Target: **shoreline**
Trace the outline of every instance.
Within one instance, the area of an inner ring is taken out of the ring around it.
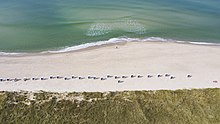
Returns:
[[[74,46],[60,48],[56,50],[50,50],[38,52],[4,52],[0,51],[0,57],[16,57],[33,56],[41,55],[58,54],[75,52],[80,52],[86,50],[95,49],[99,49],[97,48],[108,46],[125,44],[128,42],[141,42],[158,43],[169,43],[186,44],[192,45],[207,46],[220,47],[220,43],[199,42],[191,41],[185,41],[169,39],[165,39],[157,37],[150,37],[145,39],[133,38],[114,38],[104,41],[100,41],[88,43],[78,45]],[[116,41],[111,41],[112,39],[116,39]],[[71,50],[66,50],[66,49],[70,49]],[[105,43],[106,42],[108,43]],[[81,47],[83,48],[80,48]]]
[[[1,78],[13,78],[36,77],[40,78],[43,77],[47,78],[52,75],[57,77],[57,75],[69,78],[72,75],[86,77],[82,80],[78,79],[64,80],[65,79],[49,80],[25,81],[13,82],[0,82],[0,91],[18,91],[23,90],[36,92],[41,90],[51,92],[96,92],[119,91],[150,90],[167,90],[184,89],[207,88],[220,88],[220,63],[220,51],[219,47],[216,47],[204,45],[194,45],[169,42],[136,42],[123,42],[118,44],[114,44],[101,46],[69,52],[54,54],[43,54],[31,56],[14,57],[10,56],[10,57],[5,56],[0,58]],[[114,79],[100,80],[100,78],[106,78],[107,74],[114,76],[120,76],[120,79]],[[88,75],[100,77],[98,80],[91,80],[87,79]],[[175,77],[172,81],[169,77],[165,77],[166,72]],[[140,78],[130,78],[132,74],[144,76]],[[129,78],[122,79],[123,74],[129,77]],[[149,74],[154,76],[151,78],[147,78],[148,73]],[[186,78],[188,74],[192,75],[192,78]],[[118,80],[125,81],[118,84]],[[159,73],[163,77],[157,77]],[[217,83],[213,83],[213,81],[217,81]]]

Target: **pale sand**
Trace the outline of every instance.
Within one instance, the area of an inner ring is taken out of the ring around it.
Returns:
[[[108,74],[115,75],[124,75],[139,74],[146,76],[141,78],[133,78],[124,79],[125,82],[119,84],[114,78],[103,81],[99,80],[90,80],[86,79],[82,80],[77,79],[66,81],[62,79],[58,80],[59,79],[40,81],[0,82],[0,91],[17,91],[21,90],[34,91],[45,90],[43,91],[62,92],[72,92],[74,91],[79,92],[86,91],[90,92],[101,91],[113,91],[136,90],[150,90],[169,89],[173,90],[177,89],[202,88],[212,88],[216,87],[220,88],[220,46],[209,46],[185,44],[173,43],[151,42],[130,42],[122,44],[107,45],[95,48],[83,50],[76,52],[72,52],[56,54],[50,54],[29,56],[17,57],[12,57],[0,56],[0,77],[6,78],[8,77],[12,78],[35,77],[48,77],[52,75],[69,76],[74,75],[89,76],[87,75],[104,76]],[[175,79],[170,79],[164,76],[160,78],[156,77],[157,74],[164,74],[169,73],[176,77]],[[154,74],[154,77],[150,78],[146,77],[147,74]],[[187,78],[186,74],[192,74],[193,78]],[[218,81],[218,83],[213,83],[214,79]]]

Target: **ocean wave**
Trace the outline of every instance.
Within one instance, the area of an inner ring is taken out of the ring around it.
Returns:
[[[0,52],[0,55],[5,56],[12,56],[25,55],[29,53],[21,53],[7,52]]]
[[[189,42],[190,44],[203,45],[216,45],[220,46],[220,44],[216,43],[212,43],[202,42]]]
[[[84,49],[91,47],[104,45],[109,44],[119,43],[124,42],[172,42],[188,44],[203,45],[211,45],[220,46],[220,44],[216,43],[198,42],[187,41],[183,41],[171,39],[166,39],[158,37],[154,37],[142,38],[134,38],[122,37],[120,38],[112,38],[108,40],[104,41],[100,41],[88,43],[75,46],[67,47],[62,48],[58,50],[52,50],[40,52],[39,54],[52,53],[62,53]],[[5,56],[13,56],[26,55],[30,53],[14,53],[4,52],[0,52],[0,55]]]

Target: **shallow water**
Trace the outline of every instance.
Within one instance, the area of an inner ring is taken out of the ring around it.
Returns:
[[[35,52],[60,49],[64,47],[71,46],[100,41],[104,41],[113,38],[123,37],[138,38],[160,37],[166,39],[182,40],[187,41],[203,42],[220,43],[220,1],[214,0],[162,0],[158,1],[152,0],[90,0],[67,0],[63,1],[59,0],[9,0],[11,1],[0,0],[0,51],[5,52]]]

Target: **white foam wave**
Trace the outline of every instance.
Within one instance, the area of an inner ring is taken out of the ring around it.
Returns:
[[[208,45],[211,46],[209,45],[214,46],[220,46],[220,43],[211,43],[203,42],[199,42],[185,41],[176,41],[174,42],[181,43],[185,43],[199,45]]]
[[[199,42],[184,41],[180,41],[171,39],[166,39],[158,37],[154,37],[144,38],[143,39],[139,38],[132,38],[123,37],[119,38],[112,38],[108,40],[104,41],[100,41],[96,42],[88,43],[75,46],[67,47],[58,50],[44,51],[39,54],[52,53],[61,53],[73,51],[79,50],[95,46],[99,46],[107,44],[111,44],[123,42],[171,42],[182,43],[186,43],[200,45],[211,45],[220,46],[220,44],[216,43]],[[5,56],[13,56],[26,55],[29,53],[14,53],[0,52],[0,55]]]
[[[27,53],[16,53],[4,52],[0,52],[0,55],[5,56],[15,56],[29,54]]]
[[[79,45],[70,47],[67,47],[63,49],[56,51],[46,51],[47,54],[48,53],[61,53],[66,52],[79,50],[87,48],[94,46],[98,46],[108,44],[115,43],[124,42],[129,40],[129,38],[114,38],[110,39],[106,41],[101,41],[89,43]],[[45,53],[45,52],[41,52],[44,53]]]
[[[219,47],[220,44],[216,43],[212,43],[202,42],[189,42],[190,44],[203,45],[218,45]]]

